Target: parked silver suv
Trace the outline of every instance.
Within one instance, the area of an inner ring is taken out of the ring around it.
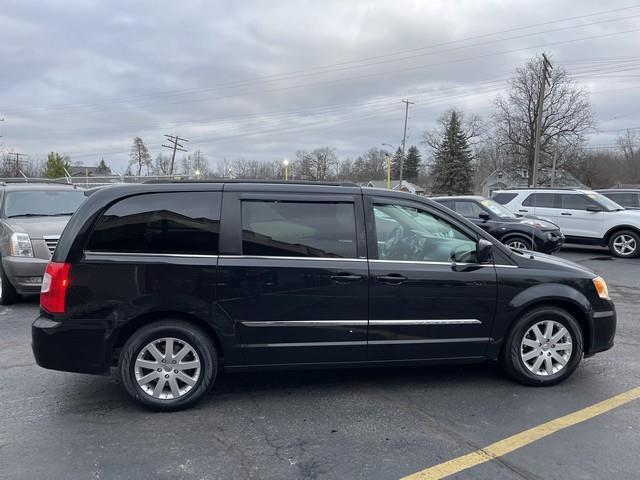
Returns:
[[[45,268],[50,259],[59,238],[70,217],[85,198],[83,191],[70,185],[41,183],[2,184],[0,186],[0,304],[5,305],[12,304],[19,300],[22,294],[35,294],[39,293]]]

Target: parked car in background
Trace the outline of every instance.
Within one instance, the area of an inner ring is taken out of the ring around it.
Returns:
[[[11,183],[0,185],[0,254],[1,258],[0,273],[0,304],[5,305],[15,303],[22,294],[36,294],[40,292],[43,275],[60,236],[70,217],[85,198],[83,191],[69,185],[45,183]]]
[[[533,250],[550,254],[560,250],[564,241],[564,236],[557,225],[545,220],[534,218],[525,218],[521,215],[517,215],[493,200],[478,196],[448,196],[446,197],[433,197],[432,199],[458,213],[492,235],[510,248],[516,248],[522,250]]]
[[[640,210],[640,189],[602,189],[596,191],[617,203],[627,209]]]
[[[153,409],[172,410],[187,407],[205,396],[215,382],[219,369],[232,370],[464,363],[498,359],[513,378],[530,386],[552,385],[568,378],[584,357],[612,347],[616,328],[616,314],[604,280],[580,265],[554,257],[509,249],[476,225],[428,198],[395,191],[330,184],[223,181],[216,183],[182,183],[111,186],[92,193],[72,217],[47,268],[41,294],[41,313],[32,326],[32,346],[38,364],[49,369],[98,374],[115,369],[127,394],[140,403]]]
[[[537,215],[547,218],[559,226],[565,236],[565,243],[587,244],[607,246],[613,255],[624,258],[637,257],[640,253],[640,211],[628,210],[605,196],[594,191],[578,189],[537,189],[524,188],[497,191],[491,196],[495,201],[503,205],[516,214]]]

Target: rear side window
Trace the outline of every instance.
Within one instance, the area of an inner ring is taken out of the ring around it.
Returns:
[[[93,251],[140,253],[205,254],[218,254],[221,192],[170,192],[138,195],[124,199],[111,206],[103,215],[96,225],[86,249]]]
[[[517,193],[494,193],[491,198],[498,203],[504,205],[508,203],[514,199],[517,195]]]
[[[553,208],[555,207],[554,203],[556,194],[550,193],[532,193],[523,201],[522,205],[525,206],[547,208]]]
[[[354,203],[328,203],[264,201],[242,201],[242,249],[244,255],[274,256],[321,257],[356,258],[357,251]]]

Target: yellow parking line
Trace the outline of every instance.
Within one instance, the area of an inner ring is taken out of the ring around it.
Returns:
[[[479,450],[431,467],[403,478],[402,480],[438,480],[492,460],[505,455],[554,433],[566,428],[593,418],[632,401],[640,398],[640,386],[585,408],[550,421],[499,441]]]

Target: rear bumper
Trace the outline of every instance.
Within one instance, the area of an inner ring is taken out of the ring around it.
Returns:
[[[2,257],[2,266],[5,273],[11,283],[18,293],[23,294],[39,294],[43,276],[49,261],[48,259],[25,257]]]
[[[613,347],[617,324],[617,316],[613,303],[609,301],[610,305],[609,309],[605,310],[592,312],[591,316],[592,332],[590,345],[585,354],[587,357],[599,352],[605,351]]]
[[[83,321],[72,320],[63,322],[54,320],[41,315],[34,322],[32,326],[32,348],[36,362],[39,366],[49,369],[81,373],[100,374],[109,373],[111,365],[105,328],[103,322]]]

